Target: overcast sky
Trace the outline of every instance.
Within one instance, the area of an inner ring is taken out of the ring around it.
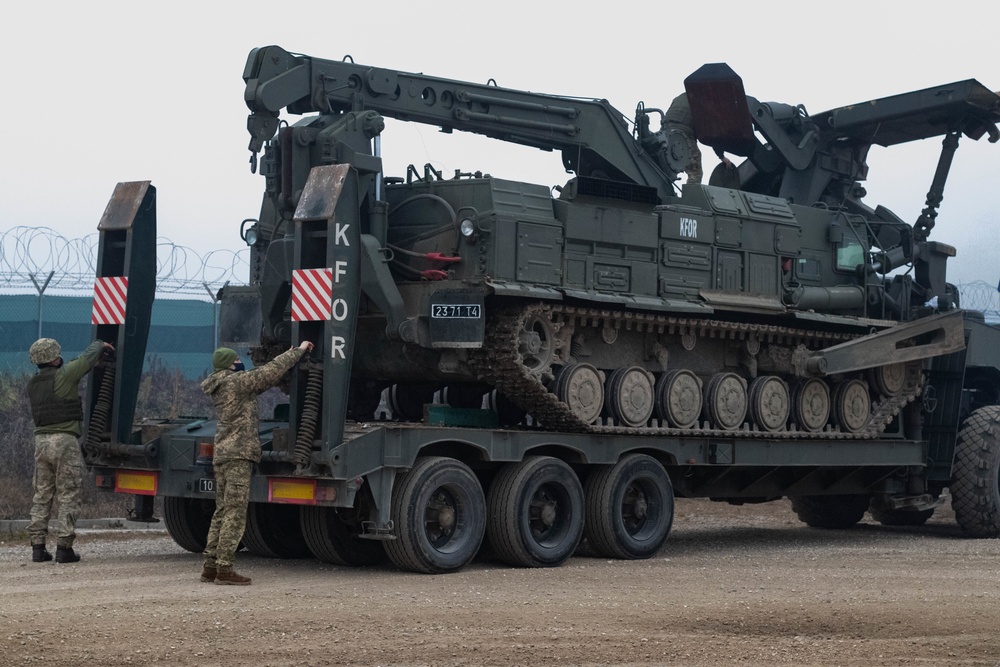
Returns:
[[[638,102],[665,109],[687,75],[706,62],[726,62],[743,77],[747,93],[759,99],[804,104],[811,114],[851,103],[970,78],[1000,90],[999,8],[995,2],[952,2],[929,5],[877,1],[733,3],[460,2],[167,2],[16,3],[0,23],[5,147],[0,160],[0,233],[20,225],[52,228],[70,239],[92,234],[118,181],[150,180],[158,189],[158,235],[199,252],[240,248],[239,221],[257,216],[264,179],[249,172],[242,74],[249,50],[274,43],[294,52],[333,60],[349,54],[359,63],[469,81],[495,80],[500,86],[573,96],[604,98],[630,119]],[[953,283],[1000,278],[1000,144],[964,139],[958,150],[932,239],[958,247],[949,275]],[[387,175],[403,175],[407,164],[432,164],[446,172],[482,170],[499,177],[553,185],[567,180],[558,155],[460,134],[442,135],[432,127],[395,123],[383,133],[382,145]],[[885,205],[910,222],[918,216],[934,172],[940,139],[888,149],[871,150],[867,203]],[[715,164],[706,150],[706,174]]]

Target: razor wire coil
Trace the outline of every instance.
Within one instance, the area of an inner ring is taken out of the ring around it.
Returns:
[[[46,288],[71,292],[90,292],[93,288],[96,272],[99,238],[96,232],[80,238],[68,238],[47,227],[18,226],[0,233],[0,289],[11,291],[35,290],[52,274]],[[242,285],[247,283],[249,272],[249,248],[237,251],[215,250],[202,254],[189,247],[178,245],[163,237],[158,237],[156,248],[156,292],[161,293],[207,296],[206,290],[215,291],[226,283]]]

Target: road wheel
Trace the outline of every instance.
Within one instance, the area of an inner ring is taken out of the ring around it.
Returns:
[[[829,388],[823,380],[818,378],[798,380],[793,386],[791,403],[792,407],[792,419],[800,429],[810,432],[820,432],[827,424],[831,410],[831,400]]]
[[[671,529],[674,512],[674,495],[672,485],[662,465],[650,456],[641,454],[630,454],[614,465],[601,466],[591,473],[585,485],[586,508],[585,537],[592,551],[603,557],[626,559],[640,559],[652,557],[665,542]]]
[[[511,565],[531,567],[557,566],[573,555],[582,537],[584,526],[584,497],[582,487],[576,474],[568,464],[556,458],[535,456],[504,467],[493,480],[488,497],[489,518],[487,530],[491,547],[500,559]]]
[[[385,550],[394,564],[401,569],[425,573],[444,573],[461,569],[477,554],[484,535],[486,519],[485,500],[481,485],[468,465],[447,457],[418,458],[414,467],[396,479],[393,489],[391,514],[397,533],[397,539],[385,542]]]
[[[385,549],[381,541],[360,538],[360,522],[353,517],[354,511],[348,507],[343,509],[319,506],[305,506],[301,512],[301,527],[304,538],[312,554],[321,561],[338,565],[350,567],[376,565],[384,561],[386,557]]]
[[[654,381],[652,375],[641,367],[635,366],[620,368],[614,371],[607,381],[606,402],[612,416],[618,424],[629,427],[641,427],[646,425],[652,415],[654,404]]]
[[[204,551],[207,539],[207,535],[215,508],[214,500],[175,497],[164,497],[163,501],[164,511],[164,519],[168,533],[180,547],[190,552],[199,553]]]
[[[705,410],[709,419],[715,428],[727,430],[734,430],[740,427],[743,423],[747,413],[748,403],[745,379],[731,372],[723,372],[714,375],[705,388]]]
[[[791,498],[793,510],[801,521],[814,528],[833,529],[842,529],[854,526],[863,518],[870,504],[870,496],[863,494],[839,495],[800,496]]]
[[[867,385],[864,381],[857,379],[853,379],[840,382],[836,387],[832,401],[832,409],[834,421],[846,432],[856,433],[862,430],[868,423],[870,417],[871,403]]]
[[[972,537],[994,538],[1000,536],[1000,406],[987,406],[974,411],[964,422],[958,436],[950,490],[957,521],[963,532]]]
[[[755,379],[751,384],[749,390],[749,408],[752,419],[757,426],[763,430],[770,432],[776,432],[784,429],[789,416],[790,408],[790,398],[787,384],[777,376],[762,376]]]
[[[248,503],[247,523],[242,542],[250,552],[261,557],[290,559],[295,558],[306,558],[312,555],[304,539],[299,523],[299,506],[268,503]]]
[[[906,364],[902,363],[895,363],[870,369],[868,373],[871,384],[880,395],[888,397],[893,397],[899,394],[902,390],[906,383]]]
[[[882,498],[876,496],[872,498],[869,511],[873,518],[881,524],[887,526],[920,526],[927,522],[934,514],[934,508],[923,510],[893,509],[888,508]]]
[[[689,370],[676,369],[664,373],[657,382],[655,388],[655,404],[658,418],[666,422],[668,426],[684,429],[695,427],[702,410],[702,384],[700,379]]]
[[[567,404],[575,417],[586,424],[592,424],[600,416],[604,402],[604,379],[603,374],[590,364],[580,363],[573,363],[562,367],[555,379],[555,392],[560,401]]]

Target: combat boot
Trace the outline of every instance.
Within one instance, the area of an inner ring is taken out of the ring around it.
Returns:
[[[220,585],[251,585],[251,578],[242,576],[230,569],[223,570],[219,569],[217,572],[215,580],[215,584]]]
[[[201,582],[206,583],[211,583],[216,580],[217,574],[218,573],[217,568],[212,567],[204,566],[201,575]]]
[[[33,550],[32,557],[32,562],[44,562],[51,561],[53,558],[52,554],[48,552],[44,544],[31,545]]]
[[[72,547],[65,547],[57,546],[55,561],[57,563],[74,563],[80,561],[80,556],[74,551]]]

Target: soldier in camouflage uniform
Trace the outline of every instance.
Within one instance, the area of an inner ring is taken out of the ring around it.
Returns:
[[[689,148],[689,161],[685,171],[687,175],[686,184],[700,184],[703,179],[702,156],[693,127],[693,121],[689,102],[686,93],[676,96],[663,117],[668,129],[679,132],[686,138]],[[716,149],[715,152],[724,165],[726,170],[734,169],[732,162],[726,157],[721,149]]]
[[[686,183],[698,184],[702,182],[703,174],[701,155],[694,132],[690,106],[685,92],[674,98],[665,114],[664,118],[668,129],[681,133],[687,140],[690,153],[689,161],[685,171],[687,175]]]
[[[257,396],[280,382],[285,373],[301,359],[314,345],[305,340],[299,347],[290,349],[266,364],[245,372],[236,352],[222,346],[213,353],[213,373],[201,383],[201,388],[213,401],[218,417],[218,424],[214,447],[213,467],[216,484],[216,506],[207,537],[201,581],[233,585],[249,585],[252,579],[236,574],[233,568],[235,554],[245,529],[252,465],[260,461],[259,418]]]
[[[95,367],[104,349],[113,350],[113,346],[98,340],[93,341],[80,356],[67,363],[62,362],[60,343],[50,338],[41,338],[29,347],[29,358],[40,370],[29,382],[27,388],[34,422],[35,456],[34,495],[28,532],[33,551],[32,562],[43,562],[53,560],[46,548],[46,539],[53,500],[57,497],[59,502],[58,518],[61,525],[57,535],[56,563],[78,562],[80,558],[73,548],[76,518],[81,500],[83,462],[79,442],[82,432],[83,409],[78,386],[81,379]]]

